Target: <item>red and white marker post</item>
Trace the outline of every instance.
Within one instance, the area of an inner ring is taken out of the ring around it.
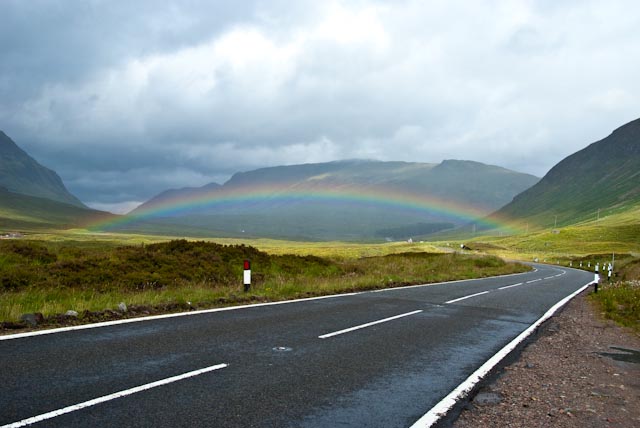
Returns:
[[[248,260],[244,260],[244,291],[247,292],[249,291],[251,283],[251,274],[250,261]]]

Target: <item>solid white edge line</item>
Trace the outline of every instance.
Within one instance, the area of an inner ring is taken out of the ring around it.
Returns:
[[[36,416],[6,425],[0,426],[0,428],[16,428],[25,426],[39,422],[79,410],[88,407],[140,392],[146,390],[202,374],[227,367],[227,364],[216,365],[193,371],[139,386],[100,397],[77,404]]]
[[[427,428],[431,427],[450,410],[458,401],[469,393],[477,383],[524,340],[537,328],[570,300],[590,286],[594,282],[589,282],[551,307],[544,315],[489,359],[465,380],[413,424],[410,428]]]
[[[318,336],[318,338],[323,339],[335,336],[364,328],[389,321],[423,312],[423,309],[414,311],[398,315],[375,321],[334,332]]]
[[[361,293],[347,293],[292,300],[288,300],[255,304],[233,306],[185,312],[158,315],[120,320],[108,321],[98,323],[75,326],[57,328],[53,329],[7,335],[0,335],[0,341],[35,336],[71,331],[89,329],[152,320],[170,318],[220,312],[249,308],[277,305],[290,303],[324,299],[362,294]]]
[[[445,304],[449,304],[464,300],[469,298],[485,294],[489,293],[492,290],[487,290],[489,291],[485,291],[469,295],[455,299],[444,302]]]
[[[453,283],[462,282],[473,281],[527,274],[536,272],[539,269],[535,268],[531,271],[491,277],[467,279],[415,285],[413,286],[400,287],[378,290],[347,293],[307,298],[255,304],[242,305],[185,312],[150,316],[134,318],[73,326],[6,335],[0,335],[0,341],[36,336],[59,333],[71,331],[97,328],[144,321],[185,316],[204,314],[249,308],[301,302],[356,295],[373,292],[388,291]]]
[[[511,285],[500,287],[499,286],[498,290],[502,290],[523,285],[522,281],[521,283],[519,283]]]
[[[374,293],[394,291],[403,290],[414,288],[430,286],[438,285],[451,284],[455,283],[464,282],[478,281],[495,278],[501,278],[505,277],[521,275],[535,273],[539,269],[535,268],[531,271],[510,274],[493,276],[491,277],[476,278],[456,280],[433,283],[420,284],[408,286],[396,287],[374,290],[366,291],[363,293]]]

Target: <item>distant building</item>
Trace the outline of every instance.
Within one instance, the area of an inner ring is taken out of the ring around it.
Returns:
[[[0,239],[19,239],[24,237],[24,235],[22,233],[18,232],[7,232],[9,233],[0,234]]]

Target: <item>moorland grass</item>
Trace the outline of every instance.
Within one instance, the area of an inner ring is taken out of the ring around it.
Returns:
[[[605,282],[599,292],[591,295],[592,299],[605,317],[611,319],[620,324],[631,328],[636,332],[640,334],[640,281],[636,280],[620,281],[609,284]]]
[[[79,312],[113,309],[122,301],[129,305],[154,306],[189,303],[195,307],[208,307],[256,301],[269,301],[449,280],[473,278],[526,271],[527,266],[506,262],[496,257],[447,253],[417,252],[419,246],[379,248],[372,253],[391,253],[369,257],[360,256],[367,253],[367,246],[351,247],[336,252],[333,258],[308,255],[309,246],[299,250],[300,255],[271,254],[246,245],[223,245],[211,242],[179,240],[149,244],[121,245],[91,241],[47,241],[17,240],[0,242],[0,320],[15,321],[24,313],[41,312],[46,316],[63,313],[71,309]],[[243,259],[251,259],[253,279],[250,293],[244,293],[242,287]],[[331,247],[311,245],[311,249],[326,251]],[[417,251],[394,254],[399,248]]]
[[[617,272],[614,281],[603,280],[599,292],[591,294],[591,298],[604,316],[615,321],[620,324],[631,328],[640,334],[640,258],[631,257],[620,260],[616,265]]]

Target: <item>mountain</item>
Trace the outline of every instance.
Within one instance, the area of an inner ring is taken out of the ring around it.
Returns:
[[[536,185],[516,196],[513,201],[496,212],[492,217],[544,227],[563,226],[587,220],[594,220],[605,215],[622,212],[640,204],[640,118],[620,127],[608,136],[569,156],[552,168]]]
[[[468,161],[448,160],[438,164],[360,160],[349,160],[324,163],[272,167],[234,174],[222,187],[213,183],[204,187],[166,191],[148,201],[130,213],[131,222],[126,230],[152,232],[161,225],[178,233],[186,228],[197,229],[221,236],[262,236],[295,239],[404,239],[463,224],[473,218],[486,215],[511,200],[513,196],[537,182],[538,178],[499,167]]]
[[[87,207],[67,190],[59,176],[53,171],[43,166],[16,145],[4,132],[0,131],[0,186],[15,193],[43,198],[65,203],[82,208]]]
[[[87,207],[67,190],[59,176],[53,171],[41,165],[15,144],[4,132],[0,131],[0,228],[4,230],[34,230],[82,227],[115,219],[118,216],[108,213],[94,210]]]
[[[171,201],[178,200],[202,198],[221,187],[221,185],[216,183],[210,183],[200,187],[187,187],[179,189],[170,189],[162,192],[143,204],[142,204],[131,212],[134,213],[144,210],[148,210],[171,203]]]

